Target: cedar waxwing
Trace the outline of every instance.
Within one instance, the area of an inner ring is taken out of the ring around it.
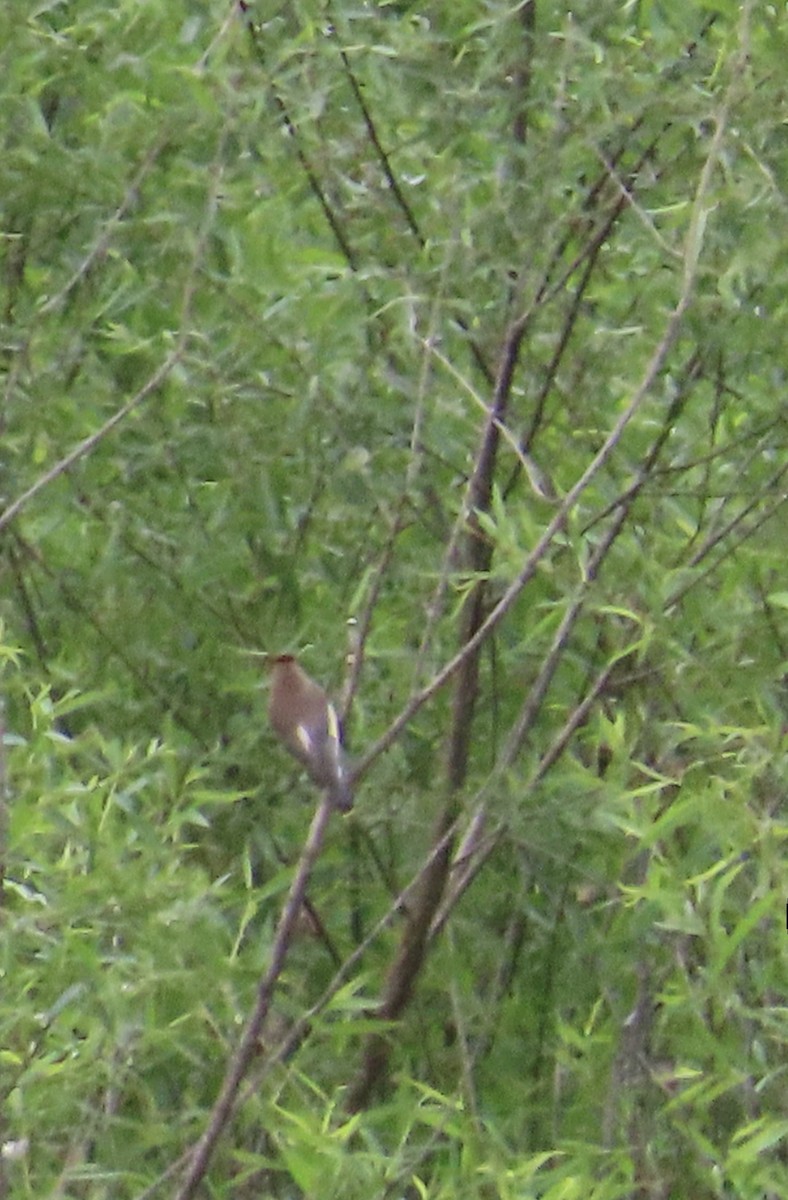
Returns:
[[[352,808],[353,796],[347,776],[347,765],[341,742],[341,731],[337,715],[324,690],[301,669],[292,655],[281,655],[273,660],[271,689],[268,709],[271,726],[290,753],[305,767],[311,779],[318,787],[327,791],[331,803],[343,812]]]

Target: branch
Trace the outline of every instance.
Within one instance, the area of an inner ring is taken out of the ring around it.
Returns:
[[[196,286],[197,269],[215,215],[221,172],[217,154],[205,215],[184,288],[176,344],[159,367],[137,393],[123,405],[99,428],[80,442],[0,514],[0,531],[9,525],[30,501],[80,460],[88,455],[131,413],[160,388],[184,354],[188,340],[188,319]],[[44,307],[47,311],[72,287],[95,256],[88,257],[68,285]],[[140,174],[149,167],[147,158]]]
[[[391,191],[412,233],[423,250],[427,242],[420,230],[412,210],[391,167],[389,158],[382,145],[370,111],[349,60],[346,50],[338,41],[335,18],[332,13],[329,32],[337,42],[341,59],[355,99],[362,114],[367,131]]]
[[[183,355],[185,336],[138,392],[127,403],[122,406],[97,430],[85,438],[34,483],[0,514],[0,531],[8,526],[32,499],[84,457],[88,455],[132,412],[160,388]]]
[[[416,980],[424,964],[429,941],[429,931],[446,887],[458,809],[457,795],[465,782],[478,687],[480,640],[473,653],[466,654],[458,668],[454,692],[446,762],[448,797],[436,821],[432,842],[443,847],[425,873],[386,982],[383,998],[375,1015],[387,1022],[399,1017],[410,1000]],[[477,514],[489,511],[501,430],[510,398],[513,378],[526,325],[521,320],[510,328],[502,349],[492,404],[488,408],[473,472],[468,484],[464,507],[467,516],[463,541],[458,542],[454,564],[474,580],[460,616],[460,645],[467,645],[481,627],[493,547],[489,540],[482,536]],[[385,1073],[390,1049],[383,1035],[374,1033],[367,1039],[361,1071],[349,1094],[347,1106],[351,1113],[368,1105],[373,1088]]]
[[[207,1127],[193,1149],[188,1170],[174,1200],[191,1200],[204,1177],[217,1142],[232,1115],[240,1086],[256,1053],[257,1045],[273,996],[274,989],[286,961],[298,917],[303,904],[310,875],[322,848],[329,819],[333,810],[327,797],[323,797],[314,817],[287,899],[283,908],[273,944],[270,963],[259,985],[257,999],[237,1048],[227,1068],[219,1094],[212,1109]]]
[[[549,551],[556,536],[562,530],[573,507],[615,451],[626,429],[644,402],[676,338],[690,299],[686,286],[677,305],[669,317],[663,336],[648,365],[642,381],[601,447],[588,466],[567,494],[540,538],[526,559],[521,570],[471,638],[433,677],[429,683],[411,698],[358,764],[355,775],[359,779],[367,772],[374,761],[391,746],[416,713],[443,688],[469,656],[473,655],[509,612]]]

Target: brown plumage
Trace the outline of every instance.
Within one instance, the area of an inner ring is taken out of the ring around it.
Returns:
[[[324,690],[302,670],[292,655],[281,655],[273,660],[271,687],[268,712],[272,728],[288,750],[305,768],[313,782],[328,793],[331,804],[345,812],[352,807],[353,800],[337,715]]]

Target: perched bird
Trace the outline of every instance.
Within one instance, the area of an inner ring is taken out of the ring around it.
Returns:
[[[280,655],[273,660],[268,714],[271,726],[290,753],[303,765],[314,783],[327,792],[331,803],[341,811],[349,811],[353,802],[338,716],[324,690],[302,670],[292,655]]]

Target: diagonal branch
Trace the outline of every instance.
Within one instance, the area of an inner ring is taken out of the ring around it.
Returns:
[[[192,259],[182,298],[178,332],[175,344],[160,365],[138,391],[94,432],[86,437],[38,479],[0,514],[0,530],[8,526],[32,499],[83,458],[87,456],[119,425],[136,409],[159,390],[184,355],[189,339],[189,317],[196,288],[198,268],[210,230],[214,221],[220,188],[221,168],[218,154],[216,162],[204,218]],[[78,276],[67,285],[69,289]],[[66,288],[59,295],[66,294]]]
[[[240,1086],[256,1053],[257,1044],[270,1008],[276,984],[285,964],[312,870],[321,852],[332,808],[325,796],[316,811],[287,899],[283,908],[272,947],[270,963],[259,984],[257,998],[235,1052],[228,1065],[222,1085],[205,1130],[193,1149],[188,1169],[174,1200],[191,1200],[204,1177],[216,1145],[234,1110]]]

